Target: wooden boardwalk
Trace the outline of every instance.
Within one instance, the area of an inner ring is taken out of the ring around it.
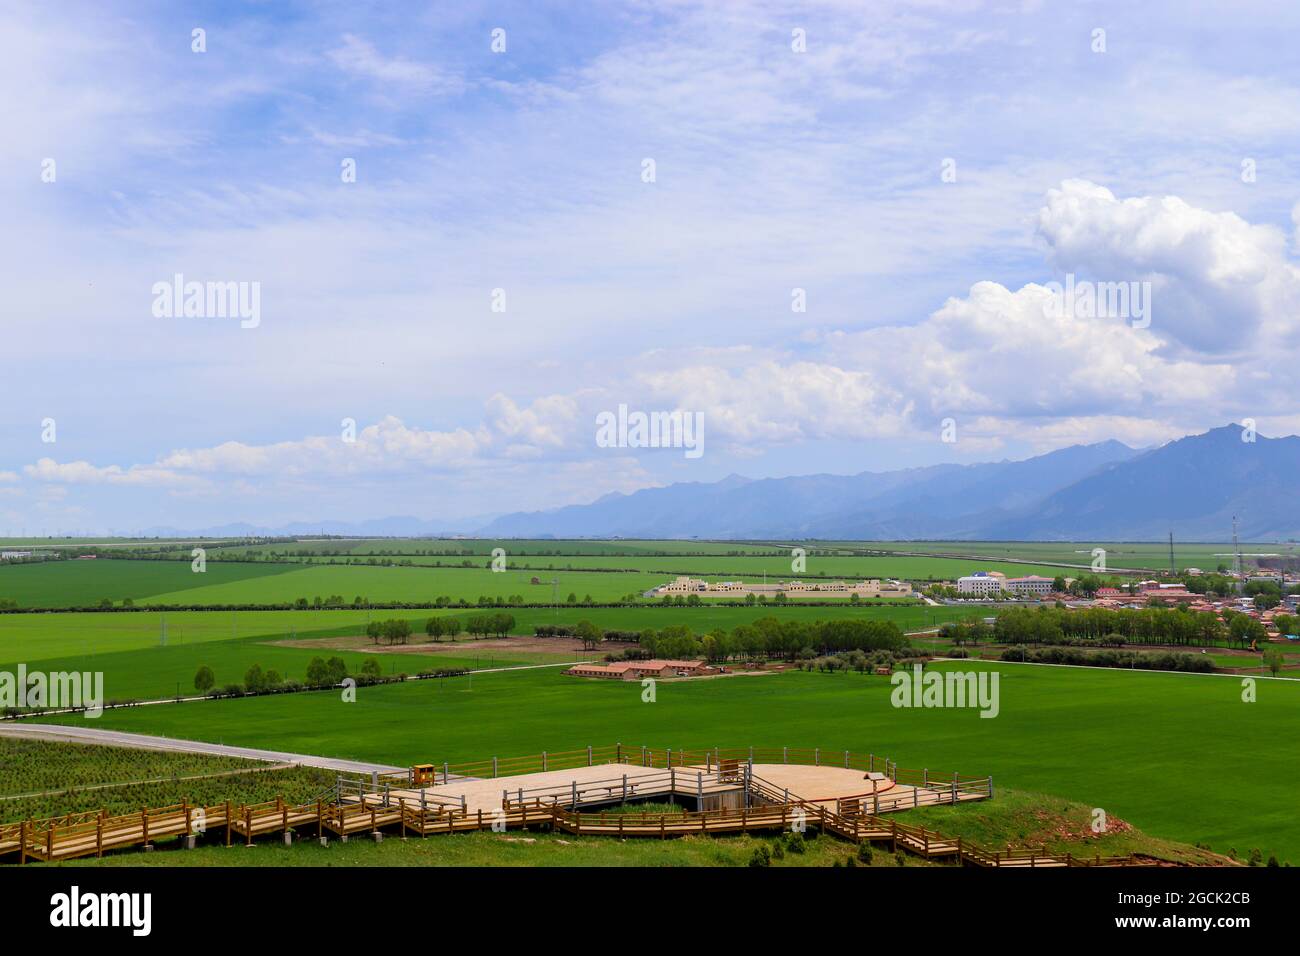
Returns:
[[[1144,866],[1133,857],[1082,857],[1048,853],[1042,848],[994,850],[897,821],[897,813],[914,807],[992,798],[992,780],[901,769],[884,758],[823,750],[655,750],[619,746],[440,767],[430,781],[411,772],[373,775],[367,784],[340,778],[335,788],[317,800],[294,805],[278,799],[254,805],[176,805],[111,816],[103,811],[0,824],[0,856],[20,862],[74,859],[176,838],[196,840],[219,831],[227,846],[238,838],[250,846],[256,837],[302,830],[339,837],[389,830],[423,837],[448,833],[544,826],[579,835],[659,838],[812,828],[850,841],[888,843],[892,850],[983,867]],[[694,800],[695,810],[667,813],[608,811],[609,804],[662,798]]]

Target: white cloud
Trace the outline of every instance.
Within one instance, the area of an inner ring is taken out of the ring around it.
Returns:
[[[1177,196],[1118,198],[1108,189],[1083,180],[1070,180],[1050,191],[1038,217],[1038,231],[1049,245],[1052,261],[1063,271],[1073,271],[1099,281],[1153,281],[1153,328],[1169,343],[1214,355],[1247,352],[1256,338],[1294,340],[1300,327],[1300,270],[1287,259],[1286,235],[1272,226],[1252,225],[1233,213],[1216,213],[1194,207]]]
[[[59,463],[49,458],[41,458],[33,465],[25,466],[23,470],[28,477],[41,482],[64,484],[166,485],[175,485],[188,481],[187,477],[169,469],[146,465],[133,465],[125,469],[117,465],[97,466],[85,461],[75,461]]]
[[[410,60],[400,56],[385,56],[369,41],[353,34],[343,34],[341,45],[328,53],[329,59],[342,70],[351,75],[377,81],[382,84],[394,85],[441,93],[456,92],[463,86],[460,79],[445,72],[430,64]]]

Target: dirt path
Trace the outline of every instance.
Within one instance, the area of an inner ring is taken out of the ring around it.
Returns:
[[[406,768],[367,762],[320,756],[290,753],[93,728],[24,723],[0,724],[0,735],[60,742],[67,742],[235,757],[284,764],[298,764],[332,770],[361,773],[402,771]]]

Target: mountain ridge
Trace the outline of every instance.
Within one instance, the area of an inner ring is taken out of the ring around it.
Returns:
[[[1300,495],[1295,494],[1300,468],[1300,436],[1268,438],[1229,424],[1150,448],[1132,448],[1116,440],[1070,446],[1026,459],[964,464],[948,463],[850,475],[820,474],[751,479],[734,473],[714,482],[682,482],[624,493],[612,491],[589,503],[538,511],[476,516],[452,521],[399,516],[353,522],[293,522],[275,529],[237,522],[198,531],[147,529],[145,535],[208,536],[327,534],[386,537],[426,535],[516,538],[656,538],[873,540],[1126,541],[1161,540],[1171,532],[1183,539],[1228,541],[1235,516],[1243,539],[1263,541],[1300,537]]]

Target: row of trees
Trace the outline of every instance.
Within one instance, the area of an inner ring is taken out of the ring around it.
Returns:
[[[1050,647],[1027,650],[1022,648],[1008,649],[1001,654],[1004,661],[1023,661],[1033,663],[1102,667],[1209,673],[1215,670],[1214,661],[1207,656],[1173,652],[1151,652],[1143,653],[1113,650],[1087,651],[1069,647]]]
[[[976,643],[989,640],[1011,644],[1061,644],[1079,640],[1101,643],[1145,643],[1178,646],[1218,645],[1247,647],[1266,638],[1265,628],[1257,619],[1226,609],[1221,620],[1212,612],[1196,612],[1183,608],[1148,608],[1137,610],[1094,608],[1073,610],[1051,607],[1025,608],[1017,607],[1000,610],[992,627],[980,622],[963,622],[943,625],[944,632],[957,644]]]
[[[366,634],[376,645],[382,639],[390,646],[396,643],[407,644],[412,631],[409,620],[403,619],[389,619],[382,621],[371,621],[366,628]]]
[[[726,631],[719,628],[698,636],[685,624],[672,625],[659,630],[642,631],[640,641],[641,651],[649,656],[663,658],[704,658],[718,663],[733,659],[761,659],[780,658],[792,661],[806,656],[856,650],[867,652],[881,650],[899,651],[907,647],[907,639],[896,623],[887,621],[837,620],[810,622],[765,617]]]
[[[260,663],[255,663],[246,670],[243,684],[228,684],[221,691],[231,697],[246,693],[265,693],[275,691],[294,691],[309,687],[326,687],[339,685],[349,674],[346,662],[336,655],[326,660],[316,656],[309,662],[304,682],[284,678],[276,669],[263,669]],[[194,678],[194,688],[203,693],[209,693],[217,686],[215,672],[207,664],[199,666]],[[371,658],[363,662],[357,676],[363,679],[376,679],[382,676],[379,660]]]

